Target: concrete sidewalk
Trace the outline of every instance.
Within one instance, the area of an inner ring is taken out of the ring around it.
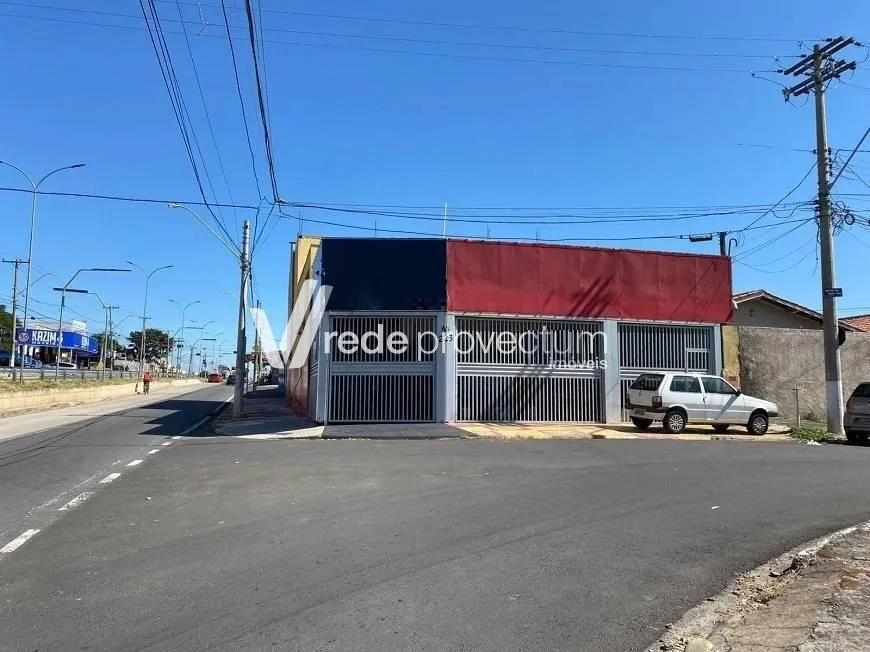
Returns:
[[[216,435],[253,439],[430,439],[474,437],[470,433],[447,424],[424,423],[420,424],[363,424],[319,425],[309,418],[301,416],[290,406],[279,392],[277,386],[261,386],[245,395],[243,418],[233,419],[231,410],[227,409],[216,419],[213,429]]]
[[[776,652],[844,652],[870,649],[870,523],[835,534],[797,553],[774,561],[741,577],[724,593],[692,611],[650,650],[685,650],[691,652],[733,652],[762,650]]]
[[[787,435],[788,427],[772,425],[769,433],[762,437],[751,435],[736,426],[724,434],[717,434],[708,426],[689,427],[682,435],[667,435],[660,428],[640,433],[630,424],[605,425],[552,423],[542,424],[464,423],[339,424],[319,425],[309,418],[299,415],[279,392],[277,386],[261,386],[245,394],[243,418],[233,419],[231,410],[225,410],[214,423],[214,434],[252,439],[415,439],[469,438],[518,439],[611,439],[707,441],[795,442]]]
[[[74,406],[66,406],[18,415],[0,418],[0,441],[21,437],[48,429],[72,424],[90,419],[146,406],[202,389],[208,386],[200,381],[182,385],[156,384],[148,395],[134,395],[129,397],[86,403]]]

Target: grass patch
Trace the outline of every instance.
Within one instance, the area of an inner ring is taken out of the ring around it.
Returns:
[[[822,443],[830,442],[839,440],[838,436],[829,432],[824,428],[816,427],[802,427],[798,428],[794,428],[789,432],[789,436],[796,440],[805,441],[810,441]]]
[[[94,379],[82,380],[56,380],[25,379],[24,383],[7,380],[0,381],[0,393],[22,392],[52,389],[71,389],[85,387],[96,387],[102,385],[114,385],[135,383],[137,379],[107,379],[103,380]]]

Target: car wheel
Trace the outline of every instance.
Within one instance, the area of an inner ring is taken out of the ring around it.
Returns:
[[[652,423],[651,419],[640,418],[636,417],[631,417],[631,421],[636,428],[641,431],[646,431],[650,427]]]
[[[747,431],[751,434],[760,436],[765,434],[767,432],[769,425],[768,417],[766,413],[760,411],[752,414],[747,425]]]
[[[663,427],[666,433],[671,434],[679,434],[685,429],[686,423],[686,415],[680,410],[675,409],[667,412],[663,420]]]
[[[868,443],[868,434],[862,432],[848,431],[847,429],[846,434],[847,439],[850,443],[857,444],[864,444]]]
[[[713,427],[714,431],[718,433],[722,434],[726,433],[729,429],[730,425],[728,424],[714,424]]]

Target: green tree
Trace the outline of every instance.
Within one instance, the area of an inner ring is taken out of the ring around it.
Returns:
[[[124,346],[113,336],[110,343],[110,349],[116,353],[120,353],[126,350]],[[102,349],[104,341],[107,335],[103,332],[101,332],[91,336],[98,341],[101,349]]]
[[[153,362],[167,358],[167,353],[174,343],[174,339],[170,338],[166,332],[158,329],[151,328],[147,328],[145,332],[145,339],[144,358],[146,362]],[[131,345],[128,351],[132,349],[135,358],[138,359],[140,354],[139,348],[142,340],[142,331],[131,331],[128,336]]]
[[[12,347],[12,343],[14,336],[11,313],[7,310],[5,304],[0,304],[0,350],[6,351],[10,351]]]

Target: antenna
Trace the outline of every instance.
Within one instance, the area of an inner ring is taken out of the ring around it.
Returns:
[[[447,233],[448,211],[448,205],[446,201],[444,205],[443,220],[443,224],[442,235],[445,239],[447,237]]]

